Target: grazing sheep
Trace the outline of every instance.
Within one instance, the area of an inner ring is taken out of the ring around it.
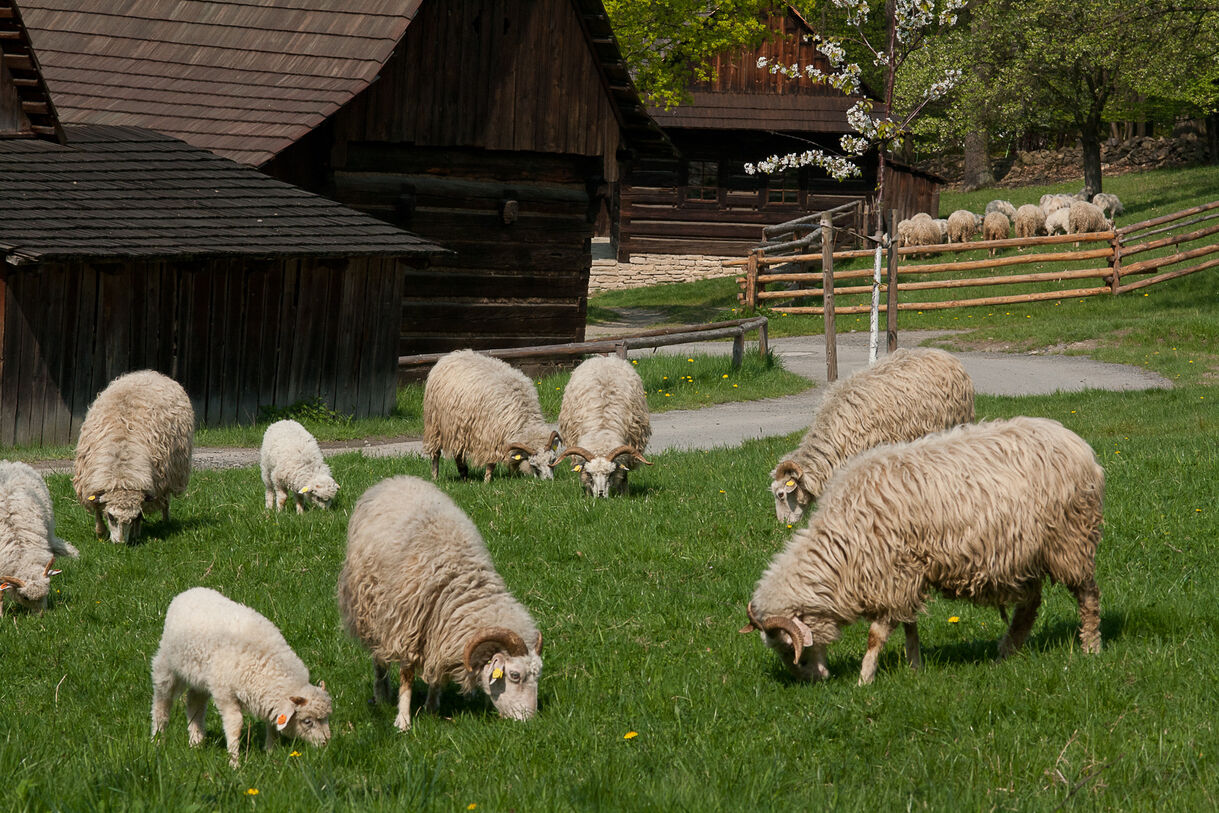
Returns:
[[[1009,629],[998,647],[1001,658],[1021,648],[1035,621],[1045,577],[1065,585],[1074,595],[1080,608],[1082,648],[1087,654],[1100,651],[1099,594],[1094,578],[1096,549],[1100,540],[1104,475],[1089,444],[1054,420],[1023,417],[963,426],[910,442],[881,447],[860,455],[835,474],[807,527],[795,533],[760,579],[747,610],[750,622],[741,632],[757,629],[797,678],[827,678],[826,646],[838,638],[841,628],[863,617],[871,623],[859,683],[871,683],[884,642],[899,622],[905,626],[908,659],[915,669],[920,664],[916,620],[930,589],[982,605],[1017,605]]]
[[[260,467],[265,490],[265,505],[269,511],[274,503],[276,510],[284,509],[289,494],[292,494],[297,512],[303,513],[306,500],[324,508],[328,507],[339,489],[326,463],[316,440],[302,425],[293,420],[281,420],[270,425],[265,432],[260,452]]]
[[[1074,201],[1069,208],[1068,225],[1068,233],[1073,234],[1108,231],[1112,227],[1101,209],[1094,204],[1082,201]]]
[[[1051,235],[1068,233],[1069,208],[1062,208],[1056,210],[1046,217],[1045,222],[1045,229],[1047,234]]]
[[[1124,213],[1124,208],[1118,196],[1108,193],[1098,193],[1093,197],[1091,202],[1101,209],[1105,217],[1111,221],[1115,219],[1116,216]]]
[[[987,213],[984,218],[982,226],[982,232],[983,240],[989,241],[994,240],[1000,240],[1008,238],[1011,225],[1006,215],[998,211]],[[996,249],[992,247],[989,251],[990,256],[994,256]]]
[[[114,543],[134,542],[139,536],[143,511],[160,507],[164,521],[169,519],[169,496],[182,494],[189,482],[195,415],[187,394],[176,381],[150,369],[125,374],[115,379],[94,399],[83,422],[76,450],[73,484],[78,501],[94,513],[96,535],[103,536],[103,518]]]
[[[467,694],[479,689],[486,693],[502,716],[525,721],[535,714],[543,638],[530,614],[507,590],[475,525],[450,498],[429,482],[404,475],[387,479],[369,489],[358,501],[349,522],[346,556],[338,582],[338,605],[345,629],[371,652],[374,669],[374,697],[377,702],[389,702],[391,686],[387,669],[390,662],[399,662],[398,712],[394,726],[409,730],[412,686],[416,672],[429,685],[425,708],[435,712],[445,683],[456,682]]]
[[[1040,207],[1030,204],[1026,204],[1019,207],[1014,224],[1016,236],[1022,238],[1037,236],[1045,233],[1045,227],[1046,215]]]
[[[938,238],[940,243],[948,243],[948,220],[945,218],[940,218],[933,221],[939,231]]]
[[[971,212],[962,209],[955,211],[949,216],[947,224],[947,236],[948,242],[968,242],[973,238],[978,228],[978,221],[976,216]]]
[[[572,374],[563,396],[559,419],[559,432],[569,445],[551,466],[570,456],[580,458],[574,467],[586,492],[595,497],[606,497],[612,494],[625,495],[628,489],[627,476],[637,463],[653,465],[642,456],[652,432],[646,394],[639,375],[631,363],[616,357],[593,357],[580,364]]]
[[[914,246],[935,245],[941,243],[943,239],[937,221],[933,220],[929,214],[920,212],[908,219],[898,223],[899,246]]]
[[[477,467],[485,467],[484,481],[489,483],[496,463],[502,463],[511,470],[545,479],[553,479],[552,463],[560,443],[560,435],[545,424],[535,387],[529,378],[503,361],[469,350],[462,350],[443,355],[427,376],[423,403],[424,451],[431,459],[432,479],[439,477],[439,463],[442,452],[453,456],[462,479],[468,476],[467,460]]]
[[[232,767],[237,767],[244,711],[267,721],[265,747],[271,749],[280,733],[322,746],[330,739],[329,719],[333,704],[323,681],[316,686],[309,683],[309,670],[289,646],[276,626],[261,614],[210,589],[197,586],[177,595],[168,606],[161,643],[152,661],[152,735],[155,739],[166,726],[174,700],[185,690],[189,745],[198,746],[204,738],[207,700],[211,696],[221,717]]]
[[[1004,200],[992,200],[985,208],[985,214],[989,214],[993,212],[999,212],[1005,215],[1009,221],[1014,221],[1016,216],[1016,208],[1010,201]]]
[[[0,461],[0,594],[8,590],[19,605],[40,612],[46,608],[51,576],[61,573],[53,568],[55,556],[78,557],[78,551],[74,546],[56,536],[52,502],[49,491],[42,477],[28,463]],[[0,595],[0,617],[3,613],[3,599]]]
[[[1039,207],[1045,216],[1047,216],[1058,209],[1064,208],[1068,208],[1077,200],[1073,195],[1065,194],[1045,194],[1040,198]]]
[[[771,473],[777,520],[791,524],[799,521],[810,503],[818,498],[835,469],[860,452],[881,444],[915,439],[974,419],[974,387],[968,374],[957,358],[942,350],[926,348],[902,349],[830,386],[816,410],[811,423],[798,448],[783,458]]]

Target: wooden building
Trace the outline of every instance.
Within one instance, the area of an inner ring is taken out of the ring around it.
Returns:
[[[123,123],[156,129],[256,167],[281,180],[318,192],[441,244],[454,252],[405,275],[399,350],[402,354],[583,340],[593,224],[618,177],[620,156],[630,147],[665,148],[665,139],[638,100],[599,0],[350,0],[321,12],[260,0],[232,0],[223,4],[156,0],[116,5],[109,0],[22,0],[64,121]]]
[[[162,134],[128,127],[59,124],[17,9],[10,0],[0,0],[0,445],[70,444],[93,397],[115,376],[135,369],[154,368],[175,378],[187,389],[201,424],[254,421],[261,407],[283,407],[317,398],[334,410],[358,416],[385,414],[395,405],[398,317],[404,266],[425,264],[440,248],[393,226]]]
[[[854,201],[863,201],[868,232],[875,230],[871,209],[874,204],[878,164],[875,153],[864,158],[862,177],[838,183],[820,169],[804,168],[779,175],[747,175],[743,166],[765,158],[820,147],[836,153],[842,135],[852,132],[845,115],[860,99],[802,77],[796,81],[757,66],[758,57],[765,56],[786,65],[816,64],[823,72],[832,72],[828,61],[816,49],[813,30],[795,10],[788,8],[770,17],[771,38],[757,49],[741,48],[721,54],[716,61],[717,80],[692,85],[690,102],[669,110],[651,109],[651,115],[669,136],[681,155],[643,155],[633,166],[621,189],[621,214],[617,239],[619,259],[625,262],[632,253],[741,255],[759,242],[762,227]],[[888,164],[886,181],[889,201],[905,217],[919,211],[937,212],[940,178],[899,164]],[[856,222],[853,227],[861,231],[866,223]]]

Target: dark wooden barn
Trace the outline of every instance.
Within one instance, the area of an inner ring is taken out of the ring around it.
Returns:
[[[729,255],[745,253],[760,241],[761,227],[860,200],[869,209],[874,205],[878,163],[874,154],[864,160],[862,177],[839,183],[817,168],[805,168],[778,175],[747,175],[743,167],[772,155],[806,151],[812,146],[838,151],[840,136],[852,132],[845,114],[859,99],[803,77],[795,81],[757,66],[758,57],[765,56],[787,65],[812,63],[830,73],[828,61],[818,52],[812,39],[814,32],[798,13],[787,6],[784,12],[770,16],[771,38],[756,50],[743,48],[723,53],[716,59],[717,80],[692,85],[690,102],[668,110],[650,109],[681,155],[645,154],[634,164],[621,187],[621,214],[617,242],[620,260],[626,261],[632,253]],[[937,212],[940,178],[899,164],[890,164],[886,174],[889,202],[905,217],[919,211]]]
[[[115,376],[134,369],[155,368],[183,383],[202,423],[214,425],[256,419],[260,407],[280,407],[318,398],[334,410],[359,416],[386,414],[395,402],[398,310],[404,266],[424,264],[440,248],[393,226],[168,136],[128,127],[59,124],[15,5],[0,0],[0,329],[0,445],[65,444],[73,440],[92,397]]]
[[[221,4],[152,0],[116,6],[108,0],[23,0],[29,22],[65,121],[133,124],[161,130],[398,225],[453,250],[426,268],[407,270],[401,304],[401,354],[582,340],[594,223],[618,177],[621,155],[629,148],[666,143],[636,95],[599,0],[351,0],[320,12],[264,0],[235,0]]]

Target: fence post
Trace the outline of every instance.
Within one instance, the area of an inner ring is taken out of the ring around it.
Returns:
[[[821,219],[822,239],[823,305],[825,328],[827,382],[836,381],[838,372],[837,366],[834,298],[833,263],[834,240],[832,220],[829,215],[823,214]]]
[[[744,345],[744,329],[742,328],[734,335],[733,340],[732,355],[731,364],[734,369],[739,369],[743,363]]]
[[[750,310],[756,309],[757,305],[758,281],[760,250],[751,251],[747,259],[746,268],[746,277],[745,306]]]
[[[625,341],[617,344],[615,350],[617,357],[626,360],[628,357],[628,345]]]
[[[897,332],[898,268],[898,242],[896,238],[897,209],[890,210],[887,231],[888,236],[887,295],[886,317],[887,337],[887,348],[889,353],[894,352],[898,347]]]
[[[1112,274],[1108,279],[1111,289],[1111,293],[1116,296],[1119,292],[1121,272],[1121,235],[1115,233],[1111,242],[1113,247],[1113,256],[1110,263]]]
[[[764,320],[758,327],[759,354],[764,360],[767,356],[769,351],[768,342],[768,323]]]

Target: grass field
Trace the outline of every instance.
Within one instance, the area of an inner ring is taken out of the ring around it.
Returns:
[[[421,713],[407,735],[394,730],[390,706],[372,707],[369,659],[341,630],[333,596],[348,515],[359,493],[387,475],[425,472],[424,460],[367,460],[353,453],[332,460],[343,489],[332,513],[267,515],[256,469],[196,473],[170,524],[146,523],[147,541],[130,549],[91,539],[91,523],[72,501],[67,476],[50,477],[61,534],[82,548],[80,561],[64,561],[52,606],[42,617],[11,610],[1,622],[0,799],[10,810],[476,810],[1005,809],[1213,809],[1219,796],[1219,736],[1213,714],[1219,643],[1213,564],[1219,535],[1219,418],[1199,400],[1215,391],[1190,385],[1174,391],[979,399],[979,416],[1044,415],[1061,420],[1089,440],[1107,471],[1106,528],[1098,560],[1104,651],[1088,658],[1078,650],[1076,610],[1066,590],[1051,586],[1027,650],[1001,664],[992,660],[1001,628],[997,612],[936,598],[921,621],[925,670],[914,674],[903,666],[898,635],[886,649],[875,685],[855,687],[867,630],[855,624],[830,651],[831,681],[810,685],[794,684],[756,637],[737,635],[751,587],[790,531],[776,524],[765,479],[774,461],[797,437],[747,443],[738,450],[659,453],[655,467],[632,475],[630,498],[589,501],[567,471],[550,483],[497,477],[489,486],[446,479],[440,484],[477,522],[510,589],[533,611],[547,637],[538,716],[526,724],[497,719],[488,701],[447,693],[438,718]],[[181,702],[160,745],[149,742],[150,663],[169,598],[194,584],[211,586],[269,616],[335,697],[334,740],[324,750],[286,743],[264,753],[261,724],[248,725],[242,767],[230,771],[217,716],[210,711],[206,744],[189,750]]]

